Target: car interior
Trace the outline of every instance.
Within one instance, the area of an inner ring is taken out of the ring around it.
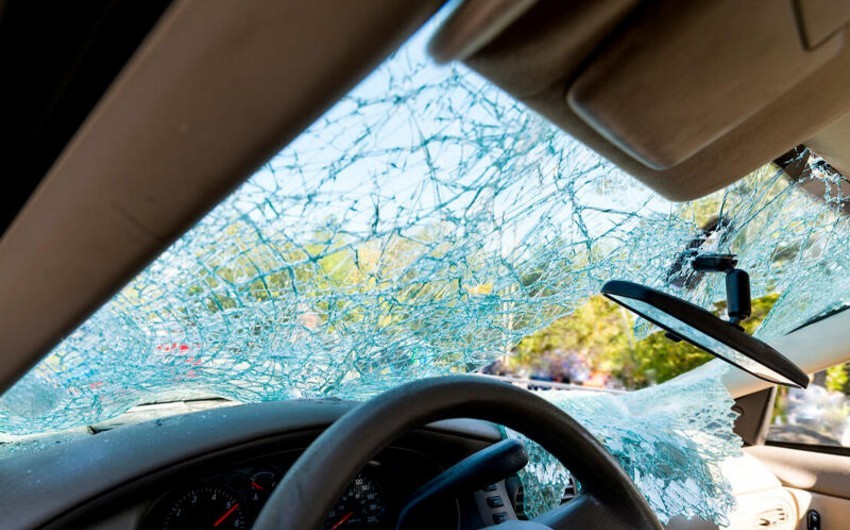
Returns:
[[[430,20],[428,53],[435,64],[462,64],[668,200],[689,201],[709,195],[774,160],[791,181],[802,177],[784,157],[807,148],[826,161],[844,190],[850,165],[850,0],[765,0],[760,2],[644,0],[553,1],[549,0],[358,0],[187,0],[59,2],[0,0],[0,60],[4,174],[0,214],[0,392],[5,392],[168,247],[339,100]],[[124,416],[88,427],[89,435],[62,442],[45,437],[38,451],[12,452],[0,460],[2,528],[154,529],[159,528],[458,528],[623,528],[714,529],[718,524],[698,518],[674,517],[663,523],[621,466],[580,423],[522,388],[458,376],[415,382],[363,403],[347,399],[306,399],[206,406],[186,401],[174,416],[133,422]],[[727,529],[817,530],[850,527],[850,447],[792,441],[770,434],[780,385],[735,368],[722,376],[737,415],[733,431],[743,441],[743,454],[722,464],[736,502]],[[850,312],[837,311],[768,342],[805,381],[850,360]],[[499,425],[527,434],[562,462],[573,476],[552,510],[536,517],[526,516],[518,473],[528,460]],[[190,511],[215,515],[187,527]]]

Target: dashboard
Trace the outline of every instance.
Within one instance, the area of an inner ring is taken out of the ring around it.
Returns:
[[[42,529],[139,530],[197,528],[227,529],[250,528],[272,491],[295,460],[323,430],[357,404],[343,401],[304,400],[240,405],[175,416],[116,428],[66,441],[44,441],[38,448],[9,455],[0,462],[0,509],[5,513],[3,529]],[[325,518],[324,530],[391,530],[407,496],[448,467],[502,439],[502,433],[491,423],[461,419],[435,423],[409,433],[372,458],[354,479]],[[439,499],[416,517],[412,527],[462,529],[480,528],[515,516],[503,481],[482,490]]]
[[[357,404],[352,402],[307,400],[241,405],[190,413],[123,426],[67,440],[42,439],[32,449],[9,452],[0,462],[0,507],[3,530],[31,529],[134,530],[197,528],[227,529],[250,528],[269,496],[294,461],[322,431]],[[412,491],[461,460],[503,439],[500,430],[488,422],[461,419],[434,423],[412,431],[375,456],[344,491],[329,513],[325,514],[324,530],[390,530],[402,504]],[[516,481],[511,478],[478,491],[458,494],[430,506],[413,521],[423,528],[471,530],[516,517],[513,507],[521,508],[521,492],[514,489]],[[751,508],[763,506],[767,495],[772,505],[788,497],[776,477],[751,455],[733,462],[728,472],[740,509],[733,515],[735,528],[750,528]],[[667,528],[716,529],[713,524],[692,520],[673,519]]]

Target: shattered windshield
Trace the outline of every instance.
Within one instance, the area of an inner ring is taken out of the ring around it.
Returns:
[[[725,296],[723,282],[695,275],[688,267],[687,251],[706,250],[734,253],[751,276],[755,318],[747,328],[765,340],[781,335],[808,319],[849,299],[847,221],[835,207],[834,172],[811,171],[805,179],[822,181],[827,195],[820,201],[771,163],[726,189],[691,203],[671,203],[655,194],[461,65],[437,67],[423,53],[427,32],[418,35],[164,253],[66,339],[0,399],[0,432],[13,435],[53,431],[103,421],[142,403],[211,396],[247,402],[309,397],[365,397],[415,378],[479,370],[498,375],[613,389],[632,389],[662,382],[705,362],[706,355],[667,340],[596,294],[607,279],[624,279],[651,285],[716,311]]]

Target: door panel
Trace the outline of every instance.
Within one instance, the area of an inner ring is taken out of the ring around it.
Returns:
[[[797,526],[797,530],[807,530],[806,515],[811,509],[818,512],[823,530],[841,529],[850,527],[850,499],[821,494],[793,488],[787,488],[796,500],[801,516]]]
[[[822,529],[827,530],[837,528],[850,528],[850,456],[817,452],[816,447],[811,450],[804,450],[773,446],[757,446],[746,449],[749,454],[756,457],[772,471],[794,498],[797,505],[799,530],[806,530],[806,514],[811,510],[816,510],[820,515]]]
[[[759,446],[748,448],[747,452],[769,467],[776,476],[785,486],[842,498],[850,499],[850,456],[822,453],[815,450],[807,451],[774,446]]]

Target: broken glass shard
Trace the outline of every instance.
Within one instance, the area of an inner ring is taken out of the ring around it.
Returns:
[[[737,415],[731,409],[733,402],[721,379],[728,367],[713,365],[698,374],[688,373],[664,384],[633,392],[614,395],[603,393],[550,391],[540,393],[581,423],[615,456],[663,523],[676,516],[705,519],[721,526],[728,524],[728,514],[736,506],[731,486],[722,473],[721,463],[740,454],[742,441],[732,431]],[[554,457],[538,445],[515,433],[509,433],[525,442],[531,463],[520,473],[524,491],[524,513],[532,518],[558,506],[569,483],[570,474]]]

